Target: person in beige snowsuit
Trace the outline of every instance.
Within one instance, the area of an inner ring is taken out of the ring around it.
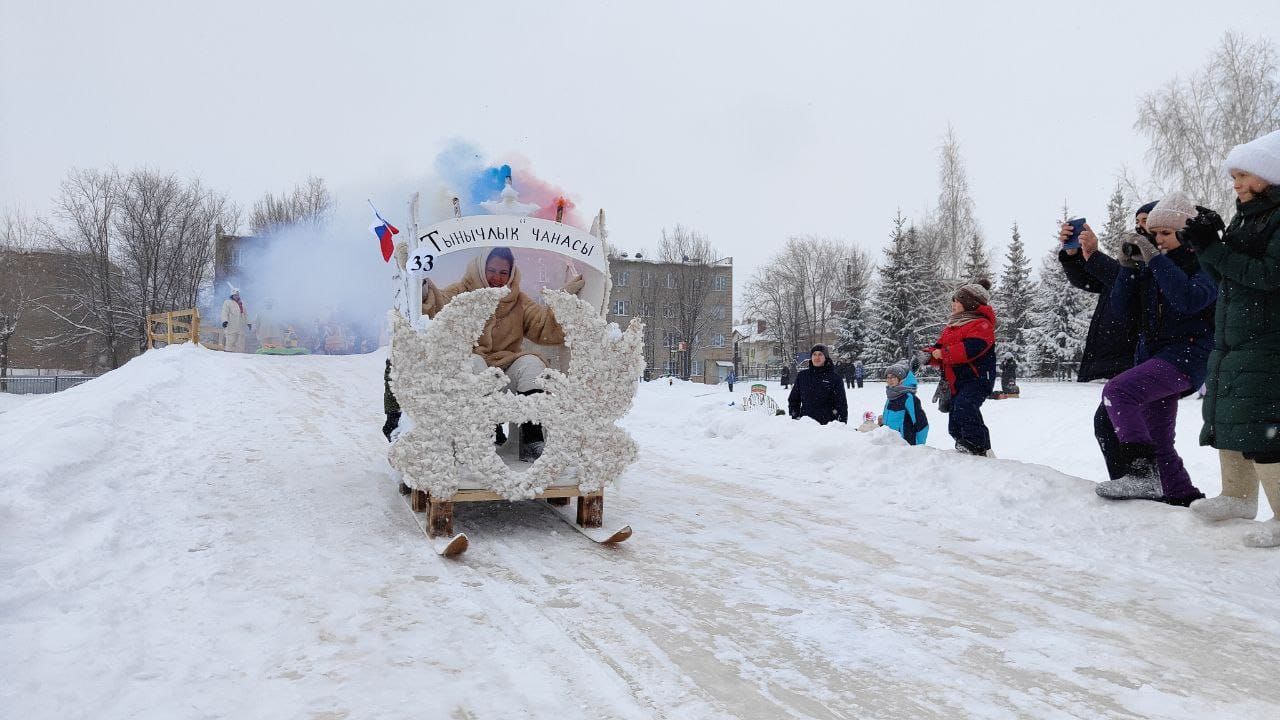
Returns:
[[[246,338],[248,331],[252,330],[252,325],[249,321],[238,289],[230,285],[231,293],[228,299],[224,300],[220,313],[221,325],[224,331],[224,350],[230,352],[246,352]]]
[[[481,372],[487,367],[496,367],[504,371],[509,380],[508,390],[522,394],[542,392],[541,373],[547,367],[544,358],[523,349],[525,339],[541,345],[559,345],[565,342],[564,332],[549,308],[536,302],[520,289],[520,274],[514,263],[514,256],[508,248],[496,247],[485,256],[475,258],[469,265],[462,280],[440,289],[428,279],[423,285],[422,314],[433,318],[455,295],[486,287],[510,287],[510,293],[501,300],[477,341],[472,358],[474,371]],[[544,445],[541,424],[526,423],[521,426],[520,456],[522,460],[532,460],[541,455]],[[580,275],[566,282],[564,290],[572,294],[580,293],[586,280]]]

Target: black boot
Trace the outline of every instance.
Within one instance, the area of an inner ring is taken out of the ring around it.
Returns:
[[[541,425],[530,422],[525,422],[520,425],[519,460],[527,462],[532,462],[536,460],[542,455],[545,446],[544,437]],[[529,395],[543,393],[539,388],[519,393],[523,395]]]
[[[1118,451],[1127,468],[1125,475],[1119,478],[1102,482],[1096,486],[1096,493],[1101,497],[1118,500],[1137,499],[1160,500],[1164,494],[1155,459],[1154,447],[1148,444],[1134,443],[1120,443]]]
[[[533,462],[543,453],[545,445],[543,432],[541,424],[527,422],[520,425],[520,439],[519,456],[521,461]]]
[[[401,415],[401,412],[386,412],[386,420],[382,429],[382,431],[387,440],[390,441],[392,432],[398,427]]]

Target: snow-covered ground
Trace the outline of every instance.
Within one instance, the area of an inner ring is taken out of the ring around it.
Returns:
[[[1098,386],[1028,384],[1025,398],[986,405],[999,461],[902,446],[893,435],[742,413],[722,386],[647,384],[624,422],[643,450],[605,506],[606,526],[628,521],[637,534],[619,548],[596,547],[531,503],[463,505],[457,514],[473,545],[458,562],[434,557],[386,475],[380,411],[382,356],[262,357],[175,347],[149,353],[101,379],[0,413],[0,714],[5,718],[998,718],[1275,718],[1280,712],[1280,554],[1239,545],[1245,522],[1203,527],[1184,509],[1143,502],[1107,504],[1091,492],[1103,469],[1090,433]],[[1195,479],[1207,493],[1218,490],[1213,452],[1195,447],[1198,406],[1185,400],[1179,438]],[[853,413],[881,407],[881,385],[852,393]],[[931,443],[946,448],[945,417],[935,415]]]

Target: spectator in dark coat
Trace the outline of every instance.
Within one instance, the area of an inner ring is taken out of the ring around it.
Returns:
[[[1280,547],[1280,385],[1275,366],[1280,352],[1280,131],[1276,131],[1232,149],[1224,163],[1238,196],[1236,214],[1220,238],[1221,218],[1199,216],[1186,230],[1187,239],[1197,250],[1202,264],[1219,285],[1214,349],[1210,357],[1206,395],[1203,407],[1204,425],[1199,441],[1219,450],[1223,492],[1217,497],[1196,502],[1190,508],[1204,520],[1255,519],[1258,510],[1259,484],[1266,493],[1275,516],[1244,535],[1244,544],[1254,547]]]
[[[789,366],[784,365],[781,370],[780,381],[781,386],[785,388],[789,386],[791,378],[791,374]]]
[[[853,375],[857,388],[862,388],[865,375],[865,366],[861,360],[856,360],[853,366]]]
[[[1103,379],[1108,380],[1132,367],[1138,334],[1137,313],[1115,314],[1111,312],[1111,292],[1121,268],[1117,260],[1100,251],[1095,233],[1086,223],[1080,235],[1080,249],[1061,249],[1058,256],[1068,280],[1074,287],[1099,296],[1090,324],[1077,378],[1080,383]],[[1107,466],[1110,479],[1123,477],[1127,468],[1119,453],[1119,440],[1104,405],[1100,402],[1094,416],[1094,432]],[[1146,234],[1146,219],[1157,203],[1153,201],[1139,207],[1135,215],[1136,233]],[[1059,242],[1065,243],[1072,233],[1072,225],[1063,224]]]
[[[848,414],[845,387],[828,358],[825,346],[816,344],[811,351],[810,368],[798,372],[788,400],[791,418],[809,417],[824,425],[833,419],[846,424]]]

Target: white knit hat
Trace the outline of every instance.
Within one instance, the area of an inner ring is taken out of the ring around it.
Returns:
[[[1243,144],[1235,146],[1228,154],[1223,165],[1223,170],[1229,177],[1231,170],[1240,170],[1248,172],[1274,185],[1280,185],[1280,129]]]
[[[1147,229],[1162,228],[1182,229],[1188,221],[1199,213],[1194,203],[1184,192],[1174,191],[1158,202],[1148,215],[1146,225]]]

